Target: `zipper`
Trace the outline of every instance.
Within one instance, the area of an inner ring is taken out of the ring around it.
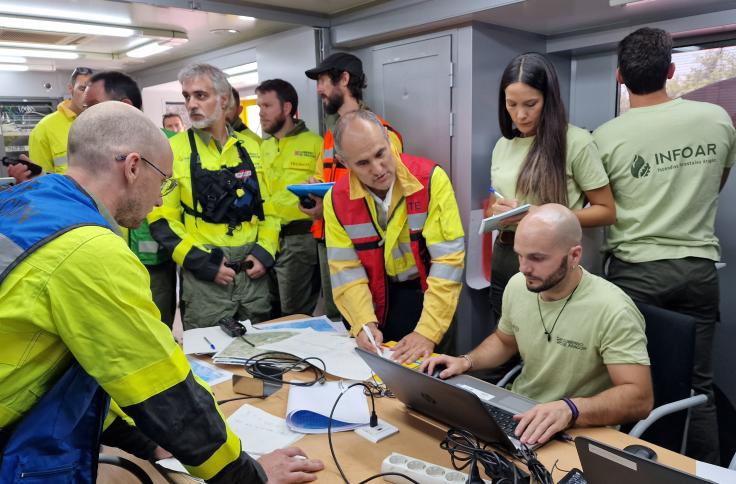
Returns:
[[[20,477],[21,478],[41,477],[54,475],[73,470],[75,466],[73,464],[62,467],[59,467],[51,469],[36,471],[25,472],[21,472]]]

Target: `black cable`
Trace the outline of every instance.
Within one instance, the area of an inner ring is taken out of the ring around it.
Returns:
[[[219,405],[233,401],[249,399],[264,399],[267,397],[263,396],[255,396],[247,395],[249,396],[245,396],[232,398],[216,401],[217,405]]]
[[[527,476],[512,462],[486,445],[481,443],[477,437],[469,431],[462,429],[451,428],[439,446],[450,454],[453,467],[457,470],[463,470],[471,465],[470,482],[481,482],[477,464],[482,465],[486,474],[493,480],[494,484],[508,484],[520,482]]]
[[[375,474],[364,480],[359,482],[359,484],[364,484],[380,477],[393,475],[394,476],[398,476],[403,478],[414,484],[421,484],[413,479],[401,473],[395,472],[386,472],[384,473]]]
[[[536,452],[528,447],[524,444],[521,444],[517,450],[517,456],[527,467],[535,482],[542,484],[555,484],[551,474],[541,462],[537,458]]]
[[[263,380],[280,384],[286,384],[305,387],[325,382],[326,365],[320,358],[314,357],[301,358],[291,354],[280,352],[268,351],[256,355],[250,358],[249,363],[245,365],[245,371],[252,376]],[[306,369],[311,370],[315,377],[309,381],[283,381],[283,375],[292,371],[303,371]],[[321,363],[321,368],[311,363],[313,361]]]

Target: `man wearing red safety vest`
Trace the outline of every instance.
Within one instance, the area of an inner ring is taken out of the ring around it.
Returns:
[[[376,342],[395,340],[393,359],[403,362],[430,355],[450,326],[458,301],[464,264],[464,234],[454,193],[448,175],[432,161],[407,154],[398,154],[391,146],[388,135],[379,118],[369,111],[359,110],[344,114],[334,129],[335,155],[349,170],[349,176],[341,178],[324,198],[324,212],[327,254],[335,304],[350,324],[359,346],[372,350],[373,346],[366,332],[371,333]]]
[[[321,99],[326,115],[325,119],[326,131],[324,137],[321,163],[317,164],[315,176],[309,180],[313,183],[321,181],[328,182],[335,182],[347,174],[347,168],[333,157],[334,147],[333,129],[341,116],[352,111],[369,109],[363,102],[363,89],[367,86],[361,60],[352,54],[337,52],[324,59],[318,66],[305,72],[307,77],[317,81],[317,92]],[[299,205],[301,211],[311,216],[313,220],[312,232],[318,244],[322,291],[325,305],[325,314],[333,320],[342,317],[334,303],[330,282],[330,277],[326,256],[322,198],[312,196],[316,206],[309,208]],[[400,154],[403,150],[403,142],[400,134],[384,120],[378,117],[382,124],[386,127],[391,144]]]

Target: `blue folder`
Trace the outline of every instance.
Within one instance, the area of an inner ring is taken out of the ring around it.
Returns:
[[[327,192],[334,184],[334,182],[327,182],[325,183],[304,184],[300,184],[288,185],[286,188],[294,194],[299,197],[303,197],[307,196],[311,194],[320,197],[324,197]]]

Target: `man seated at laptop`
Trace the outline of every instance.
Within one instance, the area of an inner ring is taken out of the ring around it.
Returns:
[[[520,262],[520,272],[513,276],[503,294],[503,311],[497,330],[470,353],[457,357],[442,355],[430,359],[420,367],[431,374],[437,364],[446,366],[439,376],[445,378],[468,371],[497,367],[519,352],[524,362],[523,369],[511,388],[515,392],[544,403],[514,417],[519,422],[515,432],[521,442],[530,445],[545,442],[557,433],[571,426],[601,426],[622,424],[646,417],[652,408],[653,397],[643,318],[629,297],[614,285],[580,267],[582,230],[575,214],[561,205],[550,204],[532,209],[518,225],[514,246]]]

